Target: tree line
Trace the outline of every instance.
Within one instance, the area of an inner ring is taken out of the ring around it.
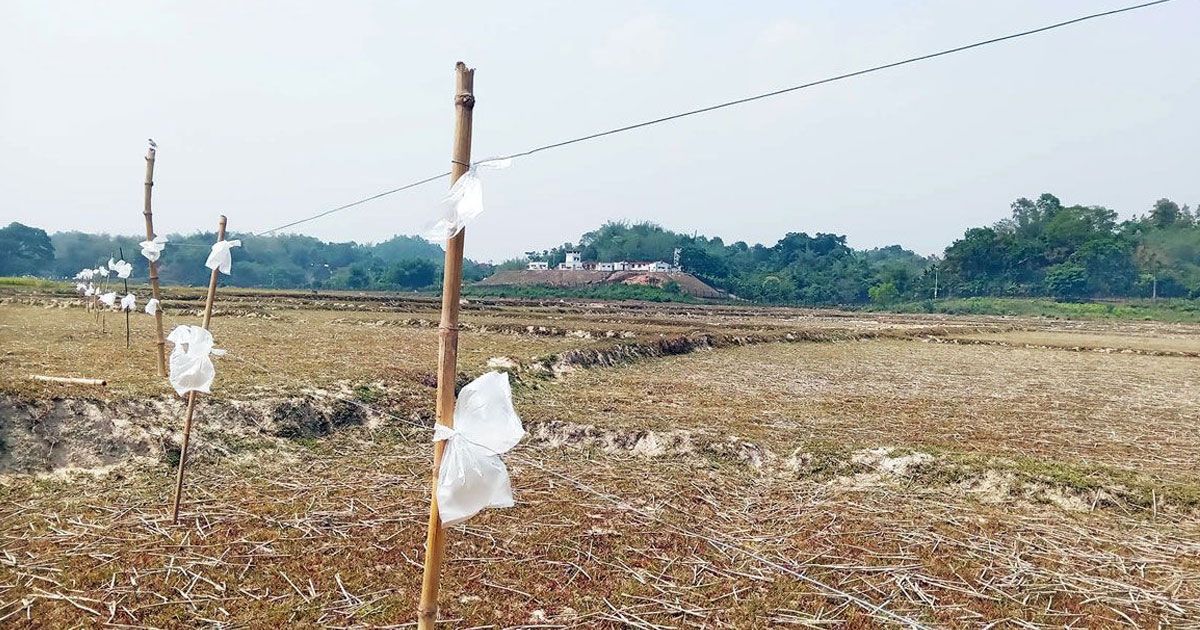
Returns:
[[[862,250],[848,246],[846,235],[789,233],[772,245],[724,242],[720,237],[681,234],[652,223],[608,223],[578,239],[497,266],[466,261],[465,278],[468,282],[484,278],[498,268],[524,268],[529,259],[560,263],[568,251],[580,251],[585,261],[672,260],[677,248],[683,269],[740,298],[762,302],[824,305],[903,302],[941,297],[993,296],[1048,297],[1070,300],[1098,298],[1200,297],[1200,218],[1195,210],[1163,198],[1144,213],[1122,222],[1115,211],[1099,206],[1064,205],[1056,196],[1045,193],[1035,200],[1021,198],[1011,203],[1009,216],[991,225],[969,229],[938,256],[922,256],[898,245]],[[244,237],[230,285],[275,288],[386,290],[437,290],[441,274],[442,248],[417,237],[399,236],[377,244],[332,243],[299,234],[264,237]],[[0,274],[69,278],[83,267],[94,267],[123,251],[125,259],[135,264],[135,278],[145,278],[147,269],[137,244],[142,237],[62,232],[52,234],[15,222],[0,230]],[[165,284],[204,285],[209,275],[203,264],[215,236],[212,232],[172,236],[159,270]]]
[[[400,236],[372,245],[326,242],[308,236],[289,234],[262,238],[232,233],[226,238],[242,240],[242,246],[235,250],[235,272],[222,283],[232,286],[271,288],[383,290],[422,290],[439,286],[444,253],[440,246],[414,236]],[[133,280],[148,280],[148,263],[140,254],[140,236],[119,236],[71,231],[49,235],[40,229],[14,223],[0,230],[0,275],[32,275],[54,278],[70,278],[82,268],[94,268],[110,259],[123,257],[134,265]],[[200,286],[207,284],[210,271],[203,266],[216,236],[213,231],[185,235],[171,234],[159,267],[159,274],[164,284]],[[463,267],[467,279],[480,279],[491,273],[491,266],[467,261]]]
[[[1032,200],[1020,197],[1010,205],[1010,216],[990,226],[969,229],[938,256],[922,256],[897,245],[865,250],[850,248],[844,235],[789,233],[774,244],[725,243],[720,237],[680,234],[651,223],[609,223],[571,243],[526,255],[529,260],[545,260],[552,266],[564,260],[566,251],[580,251],[584,260],[672,260],[674,249],[679,248],[682,269],[735,296],[761,302],[821,305],[900,302],[945,297],[1003,296],[1014,297],[1051,297],[1068,300],[1096,298],[1200,297],[1200,218],[1194,210],[1165,198],[1157,201],[1143,214],[1122,222],[1115,211],[1101,206],[1065,205],[1051,193]],[[502,263],[501,268],[524,267],[523,259]]]

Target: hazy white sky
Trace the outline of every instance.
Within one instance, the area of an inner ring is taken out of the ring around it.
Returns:
[[[144,140],[157,140],[156,223],[162,233],[214,228],[217,214],[228,214],[232,230],[258,231],[449,168],[454,61],[476,66],[475,158],[483,158],[1118,6],[1133,0],[884,0],[784,2],[609,1],[601,2],[72,2],[0,0],[0,223],[20,221],[47,229],[140,233]],[[673,229],[770,244],[788,231],[845,233],[858,248],[899,243],[923,253],[938,252],[967,228],[1001,219],[1015,197],[1053,192],[1069,203],[1104,204],[1129,217],[1163,196],[1194,205],[1200,201],[1200,0],[1177,0],[1170,4],[529,157],[485,179],[486,212],[467,234],[468,257],[496,260],[563,243],[609,219],[651,220]],[[421,230],[433,219],[444,185],[440,181],[301,226],[296,230],[326,239],[370,242]]]

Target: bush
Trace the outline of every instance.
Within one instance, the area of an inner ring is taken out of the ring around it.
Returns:
[[[889,281],[872,286],[868,290],[868,294],[872,302],[879,305],[883,305],[895,303],[899,298],[900,294],[897,288],[893,282]]]

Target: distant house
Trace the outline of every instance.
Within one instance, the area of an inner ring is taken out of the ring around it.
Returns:
[[[558,263],[555,269],[560,270],[582,270],[606,272],[634,271],[657,272],[666,272],[677,270],[677,266],[664,261],[639,261],[635,262],[623,261],[608,262],[590,261],[583,261],[580,252],[576,251],[565,252],[565,262]],[[549,270],[548,263],[541,261],[529,261],[526,269],[533,271]]]
[[[672,267],[670,264],[663,261],[644,261],[631,263],[630,270],[638,271],[661,272],[671,271]]]
[[[557,269],[562,270],[582,270],[585,268],[579,252],[566,252],[566,261],[558,264]]]

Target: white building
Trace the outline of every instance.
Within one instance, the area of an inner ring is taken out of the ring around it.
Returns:
[[[556,270],[588,270],[606,272],[635,271],[656,272],[669,272],[677,269],[677,267],[665,261],[640,261],[634,262],[626,261],[604,262],[583,261],[580,252],[574,251],[565,253],[565,261],[557,264]],[[549,269],[548,263],[541,261],[531,261],[527,263],[527,270],[538,271]]]
[[[632,263],[629,269],[636,271],[665,272],[673,270],[670,264],[663,261],[647,261],[645,262],[638,262]]]
[[[585,268],[579,252],[566,252],[566,260],[558,265],[556,269],[563,270],[581,270]]]

